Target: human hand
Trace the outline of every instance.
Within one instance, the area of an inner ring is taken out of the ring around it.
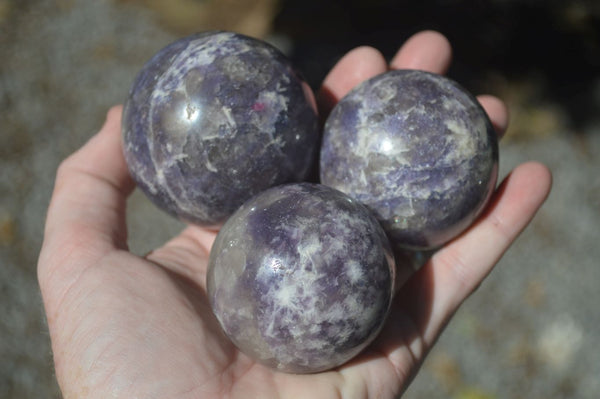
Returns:
[[[55,188],[48,211],[43,248],[39,256],[38,275],[47,316],[58,382],[65,398],[221,398],[393,398],[404,391],[437,338],[457,308],[472,293],[535,214],[550,190],[551,175],[543,165],[532,163],[521,164],[500,185],[486,211],[470,229],[438,251],[408,281],[397,294],[386,325],[378,339],[363,353],[349,363],[331,371],[309,375],[294,375],[275,372],[255,362],[238,351],[223,334],[210,309],[206,295],[205,278],[209,252],[217,232],[190,225],[163,246],[142,258],[128,252],[125,213],[126,198],[134,188],[122,155],[120,129],[121,107],[114,107],[109,113],[104,127],[85,146],[63,162],[58,170]],[[381,54],[372,48],[362,47],[347,54],[327,76],[319,95],[320,110],[325,113],[356,84],[389,68]],[[389,67],[421,69],[442,74],[449,64],[451,49],[445,38],[435,32],[422,32],[409,39],[393,59]],[[508,123],[506,109],[498,99],[484,95],[479,98],[500,136]]]

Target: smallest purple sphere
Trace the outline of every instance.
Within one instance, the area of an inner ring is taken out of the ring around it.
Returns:
[[[275,187],[265,191],[244,204],[225,224],[218,235],[211,251],[207,276],[207,291],[212,308],[225,332],[240,350],[261,363],[281,371],[296,373],[311,373],[326,370],[343,364],[363,350],[377,335],[385,321],[394,291],[395,268],[389,243],[379,223],[363,205],[338,191],[322,185],[300,183]]]

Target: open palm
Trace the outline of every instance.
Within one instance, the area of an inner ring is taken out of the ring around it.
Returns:
[[[499,187],[487,211],[468,231],[436,253],[398,292],[388,321],[380,336],[366,351],[348,364],[328,372],[309,375],[294,375],[275,372],[256,363],[237,350],[223,334],[208,305],[205,287],[205,278],[208,255],[217,232],[193,226],[143,258],[128,253],[125,219],[126,198],[134,188],[122,155],[120,136],[121,107],[115,107],[109,112],[105,126],[81,149],[62,163],[57,173],[56,186],[48,212],[44,244],[39,258],[38,273],[49,326],[58,381],[65,398],[389,398],[395,397],[403,392],[454,311],[485,277],[519,233],[529,222],[549,192],[551,177],[545,166],[534,163],[523,164],[514,170]],[[388,66],[376,49],[364,47],[353,50],[336,65],[325,80],[318,97],[322,114],[326,114],[339,98],[358,83],[390,68],[411,68],[443,73],[449,64],[451,49],[445,38],[434,32],[422,32],[408,40]],[[504,104],[492,97],[483,95],[480,99],[500,136],[506,127],[507,116]]]

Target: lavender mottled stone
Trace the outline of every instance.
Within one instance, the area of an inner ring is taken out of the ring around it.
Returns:
[[[495,187],[498,170],[498,148],[497,139],[487,115],[474,97],[451,79],[422,71],[398,70],[379,75],[358,86],[339,102],[326,121],[320,160],[320,173],[321,183],[337,188],[362,202],[373,210],[383,225],[395,247],[416,250],[429,250],[444,244],[468,227],[483,209]]]
[[[317,372],[341,365],[356,355],[374,339],[383,324],[391,302],[394,283],[393,256],[385,233],[370,212],[361,204],[337,190],[317,184],[299,183],[271,188],[245,203],[225,224],[218,235],[211,251],[207,280],[207,290],[212,307],[225,332],[243,352],[260,362],[281,371],[297,373]]]
[[[219,224],[252,195],[274,185],[306,179],[315,161],[318,142],[318,125],[312,92],[283,55],[273,47],[261,41],[230,32],[207,32],[180,39],[161,50],[146,64],[135,79],[125,106],[122,125],[125,157],[131,173],[137,184],[155,204],[181,219],[204,225]]]

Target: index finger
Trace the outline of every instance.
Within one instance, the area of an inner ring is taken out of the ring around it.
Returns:
[[[127,197],[135,186],[130,176],[123,156],[120,131],[121,107],[114,107],[108,112],[107,119],[101,130],[80,149],[61,163],[57,171],[55,186],[48,210],[46,224],[43,250],[42,255],[53,254],[53,259],[62,258],[61,254],[70,256],[77,253],[78,248],[87,256],[98,255],[107,250],[126,247],[125,206]]]

